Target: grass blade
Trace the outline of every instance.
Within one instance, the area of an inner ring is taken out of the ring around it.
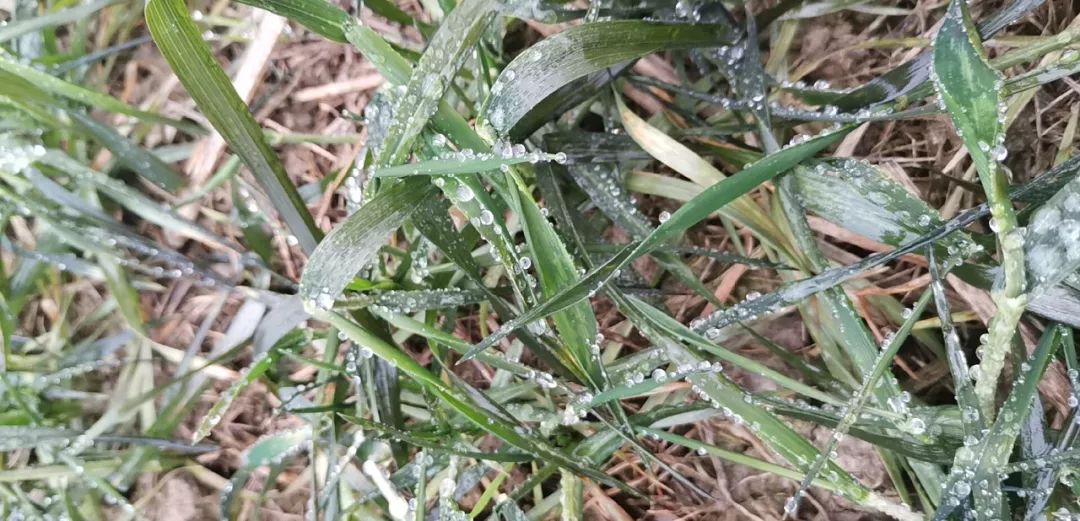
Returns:
[[[630,20],[614,20],[571,27],[540,42],[519,55],[501,72],[483,109],[481,119],[488,121],[498,134],[505,135],[536,105],[567,83],[595,72],[663,49],[682,49],[730,44],[734,41],[730,28],[724,25],[704,25],[670,24]]]
[[[266,10],[287,18],[332,41],[340,43],[347,43],[347,39],[343,28],[354,22],[350,16],[344,11],[324,0],[237,0],[237,2]]]
[[[120,100],[108,95],[76,85],[37,69],[31,66],[20,63],[4,52],[0,52],[0,70],[11,74],[32,85],[37,89],[84,104],[112,112],[128,115],[146,121],[172,126],[193,135],[202,135],[206,131],[197,125],[177,120],[137,109]]]
[[[887,176],[883,171],[867,163],[850,159],[838,159],[819,162],[814,165],[796,168],[794,172],[798,188],[803,197],[805,207],[824,219],[869,238],[894,246],[910,242],[944,224],[939,214]],[[966,234],[958,232],[937,241],[936,249],[943,254],[947,251],[956,251],[965,256],[973,253],[976,246]]]
[[[410,178],[382,190],[323,239],[314,250],[302,275],[299,295],[310,313],[314,309],[329,310],[337,297],[360,269],[364,268],[375,256],[389,234],[399,228],[425,197],[431,196],[435,188],[423,178]]]
[[[366,347],[437,396],[444,402],[478,427],[535,456],[572,470],[579,474],[631,493],[637,493],[633,489],[599,471],[581,464],[536,437],[520,433],[516,427],[502,419],[500,415],[492,415],[427,370],[405,353],[370,334],[345,317],[331,312],[320,312],[315,314],[316,318],[328,322],[343,332],[358,345]]]
[[[234,516],[233,505],[240,491],[244,490],[244,485],[257,468],[264,465],[275,465],[300,452],[308,445],[312,438],[314,432],[310,426],[305,426],[294,430],[282,432],[263,437],[247,448],[241,457],[242,463],[230,480],[230,485],[224,489],[221,502],[221,514],[225,517],[230,518]]]
[[[113,178],[85,166],[80,162],[57,150],[51,150],[41,157],[40,162],[53,167],[80,181],[92,184],[111,199],[148,221],[188,237],[219,248],[235,250],[237,247],[228,243],[202,227],[161,206],[138,191]]]
[[[210,434],[211,429],[218,424],[229,407],[244,389],[256,381],[276,364],[282,352],[295,350],[309,343],[311,339],[307,331],[294,331],[291,335],[287,335],[283,338],[269,350],[258,355],[229,388],[220,395],[200,422],[192,436],[192,444],[197,443]]]
[[[1022,365],[1011,392],[990,429],[974,446],[965,446],[956,452],[953,469],[946,485],[947,496],[942,506],[934,515],[934,519],[943,519],[970,494],[974,499],[976,516],[982,519],[1007,519],[1004,509],[999,473],[1003,471],[1028,414],[1040,380],[1047,368],[1055,351],[1061,346],[1062,326],[1053,326],[1044,333],[1032,355]]]
[[[582,278],[578,284],[564,289],[543,303],[506,323],[498,330],[473,347],[463,360],[468,360],[515,330],[538,319],[571,306],[590,296],[608,282],[616,271],[621,269],[634,259],[644,254],[703,220],[715,211],[765,182],[783,173],[808,157],[840,140],[851,128],[845,127],[840,130],[817,137],[764,158],[741,172],[711,186],[681,208],[643,240],[635,245],[630,245]]]
[[[121,0],[99,0],[99,1],[76,6],[35,17],[8,23],[0,27],[0,43],[34,32],[50,27],[72,23],[88,18],[98,11],[113,4],[120,3]]]
[[[519,189],[517,196],[519,209],[526,238],[533,256],[533,262],[544,297],[551,298],[564,288],[578,284],[577,268],[565,245],[527,191]],[[556,328],[580,369],[580,374],[586,375],[593,387],[600,388],[603,384],[599,368],[597,333],[598,329],[596,318],[589,301],[583,301],[553,314]],[[528,267],[523,264],[519,264],[523,272]]]
[[[997,381],[1018,322],[1026,304],[1023,239],[1018,231],[1015,213],[1008,194],[1008,179],[997,163],[1005,158],[1003,125],[1005,106],[1001,104],[1000,93],[1003,83],[1001,75],[989,64],[968,10],[967,0],[951,0],[934,45],[933,80],[944,106],[947,110],[975,165],[988,200],[995,224],[994,228],[1001,248],[1001,261],[1003,268],[1003,284],[992,296],[998,311],[989,327],[989,337],[981,362],[980,377],[974,388],[987,418],[993,418],[993,404]]]
[[[428,44],[428,48],[419,61],[415,70],[407,83],[405,93],[395,103],[394,119],[390,125],[378,156],[377,165],[394,165],[404,162],[414,140],[437,110],[444,93],[449,87],[466,57],[468,51],[493,17],[497,3],[493,0],[465,0],[448,15]]]
[[[78,111],[69,111],[68,114],[76,125],[91,135],[99,142],[113,153],[119,162],[146,179],[160,187],[172,192],[177,192],[184,184],[183,178],[156,155],[133,143],[119,134],[110,127],[99,122],[90,116]]]
[[[274,208],[281,216],[305,252],[312,252],[322,235],[280,161],[265,140],[261,129],[206,44],[182,0],[149,0],[145,6],[146,22],[155,41],[164,56],[200,109],[237,155],[241,157],[269,196]]]

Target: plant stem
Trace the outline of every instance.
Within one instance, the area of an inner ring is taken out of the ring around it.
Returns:
[[[998,243],[1000,247],[1002,271],[999,282],[990,294],[998,312],[990,321],[987,343],[981,347],[980,376],[975,383],[975,393],[986,417],[990,422],[994,417],[994,401],[997,382],[1021,315],[1026,306],[1028,299],[1024,292],[1025,278],[1023,239],[1018,229],[1015,212],[1007,192],[1008,188],[1005,176],[996,163],[990,163],[989,172],[979,172],[989,204]]]

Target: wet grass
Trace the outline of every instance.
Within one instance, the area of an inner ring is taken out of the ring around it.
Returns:
[[[1080,71],[1076,31],[998,40],[1004,27],[1032,16],[1042,2],[1027,0],[974,16],[963,0],[930,11],[942,24],[910,59],[853,89],[805,83],[788,61],[795,32],[834,11],[874,6],[785,2],[755,14],[708,3],[558,5],[468,0],[427,5],[419,15],[379,1],[362,18],[394,20],[416,34],[404,39],[322,0],[241,0],[362,55],[387,81],[366,106],[359,153],[316,183],[297,183],[276,145],[349,143],[319,135],[272,133],[262,127],[216,56],[216,27],[242,24],[219,13],[193,12],[183,0],[149,0],[140,18],[123,2],[18,9],[0,33],[0,218],[5,225],[0,329],[3,333],[0,495],[9,518],[153,518],[161,498],[136,486],[139,476],[186,473],[221,499],[214,516],[239,519],[290,496],[311,519],[461,519],[646,518],[650,501],[674,506],[679,515],[709,519],[706,506],[730,496],[685,463],[698,457],[745,467],[785,482],[786,500],[754,509],[778,519],[808,516],[807,495],[836,495],[848,506],[898,519],[1039,519],[1078,512],[1072,477],[1077,404],[1076,310],[1080,258],[1080,160],[1070,158],[1077,119],[1073,109],[1049,168],[1010,178],[1008,135],[1032,97]],[[952,203],[920,195],[911,178],[870,154],[853,154],[866,131],[947,119],[966,178],[944,177]],[[128,38],[144,28],[209,127],[107,94]],[[272,404],[275,427],[244,443],[238,462],[214,462],[247,395]],[[186,346],[164,340],[170,318],[159,313],[180,285],[203,303]],[[193,144],[214,129],[231,155],[204,180],[193,184],[171,164],[206,153]],[[837,456],[850,436],[873,446],[892,486],[868,485]],[[743,452],[699,435],[703,426],[746,429],[762,451]],[[795,316],[809,349],[794,349],[771,339],[773,325]],[[939,382],[921,382],[911,364],[939,368]],[[150,132],[168,132],[174,145],[146,147]],[[830,431],[824,444],[808,437],[808,424]],[[86,47],[93,29],[107,31],[100,49]],[[535,28],[568,21],[561,31],[539,38]],[[699,241],[707,228],[720,247]],[[737,349],[748,338],[764,350]]]

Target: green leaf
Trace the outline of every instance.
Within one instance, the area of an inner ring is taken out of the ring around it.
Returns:
[[[76,6],[29,18],[6,23],[0,27],[0,44],[14,38],[50,27],[72,23],[88,18],[98,11],[110,5],[120,3],[121,0],[99,0],[99,1]]]
[[[0,53],[0,71],[13,75],[34,88],[90,106],[113,112],[128,115],[146,121],[154,122],[175,127],[193,135],[203,135],[206,131],[197,125],[169,118],[155,113],[143,111],[131,106],[116,98],[60,79],[31,66],[20,63],[5,53]],[[39,97],[40,102],[46,100]]]
[[[448,444],[445,438],[424,433],[415,433],[405,430],[397,429],[389,425],[369,420],[353,415],[342,413],[337,414],[344,419],[375,433],[380,437],[387,440],[398,440],[405,441],[410,445],[440,452],[445,452],[481,460],[501,462],[526,462],[532,460],[531,456],[527,454],[508,452],[483,452],[472,447],[459,444]]]
[[[155,41],[167,61],[200,109],[237,155],[243,159],[269,197],[274,208],[281,216],[305,252],[313,251],[321,235],[304,203],[277,156],[266,142],[261,129],[235,90],[230,80],[216,60],[190,15],[183,0],[149,0],[145,7],[146,22]]]
[[[529,161],[529,157],[503,157],[482,153],[480,157],[456,159],[435,159],[409,164],[400,165],[376,170],[374,177],[379,178],[393,178],[415,176],[427,176],[473,174],[495,170],[505,165],[512,165],[524,163]]]
[[[910,242],[944,224],[939,214],[886,175],[883,171],[867,163],[852,159],[833,159],[794,169],[794,176],[805,207],[826,220],[874,240],[894,246]],[[966,234],[958,232],[937,241],[936,248],[943,253],[950,251],[968,252],[976,246]]]
[[[238,495],[253,472],[260,466],[278,464],[303,450],[314,434],[310,425],[289,431],[281,432],[263,437],[248,447],[241,456],[241,462],[230,481],[230,485],[225,488],[222,494],[221,511],[222,515],[227,518],[233,518],[233,505]]]
[[[583,513],[584,508],[583,493],[583,483],[578,477],[564,470],[561,472],[560,489],[561,521],[581,521],[585,519]]]
[[[928,255],[930,264],[931,284],[939,317],[942,324],[941,331],[945,340],[946,358],[954,384],[954,392],[966,435],[980,435],[985,425],[971,381],[968,362],[959,340],[953,322],[940,271],[933,250],[928,247]]]
[[[402,85],[409,81],[412,74],[412,65],[377,33],[341,10],[322,0],[299,0],[295,2],[280,0],[244,0],[244,2],[288,17],[335,41],[341,36],[359,50],[391,85]],[[438,109],[431,118],[434,127],[460,146],[483,152],[489,148],[487,143],[474,132],[468,122],[444,101],[438,105]]]
[[[519,212],[522,217],[522,226],[530,249],[534,257],[532,262],[538,276],[541,289],[546,298],[551,298],[563,289],[578,284],[577,268],[565,245],[556,232],[550,221],[544,216],[530,194],[524,190],[518,190]],[[598,327],[591,305],[588,301],[583,301],[554,314],[553,319],[562,339],[569,349],[583,374],[587,375],[598,388],[601,384],[601,376],[598,371],[598,357],[594,356],[593,347],[596,343]]]
[[[879,353],[872,367],[863,373],[865,375],[861,384],[840,415],[840,419],[826,447],[822,450],[806,473],[793,497],[796,508],[801,497],[829,459],[842,438],[857,420],[860,414],[860,410],[869,401],[873,394],[872,389],[877,388],[878,380],[891,368],[896,354],[910,333],[911,329],[930,299],[932,292],[927,289],[914,306],[913,313],[904,322],[900,328]],[[917,428],[901,427],[901,430],[914,430],[913,434],[921,436],[927,427],[922,419],[914,418],[909,422],[920,422],[921,426]]]
[[[643,120],[626,107],[620,97],[616,96],[616,101],[624,128],[637,144],[653,157],[701,187],[709,187],[727,177],[695,152]],[[748,197],[739,197],[729,205],[719,209],[719,213],[738,221],[754,232],[758,238],[779,249],[787,248],[787,241],[783,233],[758,204]]]
[[[84,165],[58,150],[50,150],[40,159],[41,163],[54,167],[75,179],[94,185],[111,199],[148,221],[159,225],[166,229],[182,234],[188,237],[220,248],[236,250],[236,246],[229,243],[200,226],[165,208],[139,191]]]
[[[1003,125],[1006,107],[1001,102],[1002,78],[988,62],[970,18],[966,0],[952,0],[935,41],[934,56],[934,81],[944,106],[948,111],[976,167],[993,216],[993,227],[1000,247],[1002,268],[999,287],[991,294],[997,311],[989,326],[988,339],[981,355],[981,376],[974,387],[985,416],[993,419],[996,385],[1020,317],[1029,299],[1024,293],[1025,276],[1023,238],[1018,231],[1015,211],[1008,194],[1008,179],[998,164],[1005,156]]]
[[[364,268],[375,256],[384,243],[389,234],[399,228],[425,197],[431,197],[435,190],[426,178],[418,177],[408,179],[383,189],[356,212],[335,228],[321,241],[312,253],[302,275],[299,294],[307,307],[329,309],[337,297],[360,269]]]
[[[393,118],[379,153],[377,165],[390,166],[404,162],[414,140],[438,109],[444,93],[448,89],[470,50],[494,15],[497,4],[495,0],[465,0],[450,13],[428,43],[427,51],[422,55],[406,86],[404,94],[396,100]]]
[[[541,459],[549,461],[586,477],[631,493],[637,493],[634,489],[600,471],[576,461],[528,431],[521,430],[519,425],[509,422],[498,414],[494,414],[454,387],[450,386],[418,363],[406,353],[374,336],[345,317],[332,312],[319,311],[314,316],[336,327],[359,346],[368,347],[376,355],[394,366],[417,384],[422,386],[478,427],[500,438],[506,442]]]
[[[243,371],[238,379],[229,386],[217,399],[200,422],[192,436],[192,444],[197,443],[210,434],[213,427],[217,425],[228,408],[244,389],[256,381],[271,368],[278,360],[280,352],[295,350],[311,342],[310,333],[306,331],[295,330],[292,334],[285,336],[267,351],[257,355],[248,367]]]
[[[353,22],[352,18],[344,11],[324,0],[237,0],[237,2],[266,10],[289,19],[330,40],[340,43],[346,43],[347,39],[343,28]]]
[[[841,139],[852,127],[843,127],[838,130],[785,149],[762,159],[730,177],[709,187],[677,210],[668,220],[661,224],[647,237],[635,245],[630,245],[582,278],[579,283],[561,290],[546,301],[503,325],[500,329],[476,345],[464,359],[468,359],[506,336],[513,330],[588,298],[608,282],[617,270],[621,269],[634,259],[646,253],[705,219],[715,211],[765,182],[785,172],[800,162]]]
[[[556,90],[534,106],[518,120],[510,132],[505,135],[510,139],[517,141],[524,140],[545,124],[571,111],[589,99],[594,97],[631,66],[631,62],[625,62],[618,65],[597,71],[569,82]],[[552,149],[566,152],[564,148],[556,148]]]
[[[486,300],[490,292],[474,289],[440,288],[442,289],[380,291],[368,293],[355,294],[339,299],[335,305],[335,309],[359,309],[372,306],[398,310],[403,313],[413,313],[424,310],[433,309],[442,309],[463,307]]]
[[[69,111],[68,114],[76,125],[89,134],[114,154],[119,162],[144,178],[169,191],[174,192],[178,191],[184,184],[183,178],[156,155],[132,142],[119,134],[110,127],[99,122],[90,116],[78,111]]]
[[[941,507],[935,514],[934,519],[943,519],[971,493],[974,499],[976,516],[985,519],[1007,519],[1003,509],[1000,472],[1004,469],[1027,416],[1031,411],[1031,405],[1039,383],[1051,361],[1054,353],[1061,345],[1063,326],[1056,325],[1046,329],[1033,354],[1022,363],[1010,394],[989,431],[974,446],[958,448],[946,487],[947,496]]]
[[[448,214],[449,207],[445,199],[426,198],[412,217],[412,222],[423,235],[440,249],[455,265],[458,270],[462,272],[483,291],[492,307],[499,316],[511,316],[515,314],[507,300],[497,294],[488,287],[480,272],[480,268],[473,256],[464,234],[457,231]],[[558,373],[569,375],[570,371],[564,362],[555,355],[550,348],[530,333],[526,332],[520,338],[529,349]],[[449,343],[444,336],[437,340],[463,353],[468,351],[469,344],[458,340],[451,336]],[[496,228],[481,226],[480,229],[488,233],[490,238]],[[488,360],[481,361],[506,369],[498,364]],[[474,206],[466,206],[466,215],[470,209],[476,210]],[[503,234],[494,233],[494,236],[501,239]],[[524,375],[523,370],[514,374]],[[387,318],[393,324],[395,318]],[[494,362],[506,362],[500,358]],[[429,338],[426,334],[414,331]],[[433,331],[439,331],[433,328],[427,328]],[[488,195],[484,193],[479,199]]]
[[[806,474],[798,470],[793,470],[783,466],[738,452],[726,450],[700,441],[666,431],[654,428],[642,428],[643,432],[656,436],[665,441],[679,445],[695,451],[698,456],[707,455],[765,472],[797,482],[801,481]],[[814,485],[835,492],[842,492],[844,488],[818,476],[814,480]]]
[[[653,227],[632,202],[629,193],[625,190],[617,176],[616,166],[611,164],[593,163],[587,169],[585,165],[572,165],[566,169],[593,202],[612,222],[628,231],[636,239],[642,239],[652,232]],[[659,248],[651,254],[662,266],[699,295],[718,306],[722,304],[705,286],[694,272],[675,254],[669,251],[673,249],[680,253],[684,252],[677,248]],[[576,214],[572,213],[565,203],[561,188],[557,185],[555,171],[562,170],[546,165],[538,168],[538,183],[550,208],[555,201],[557,209],[565,211],[564,215],[557,214],[564,226],[576,220]],[[620,249],[614,245],[595,248],[584,245],[585,252],[579,252],[585,259],[590,254],[607,248],[614,253]],[[697,254],[713,255],[709,252],[696,251]],[[727,261],[733,260],[728,256]]]
[[[847,111],[899,99],[906,96],[913,99],[922,98],[924,94],[919,94],[926,81],[931,75],[933,53],[928,51],[920,54],[913,59],[880,76],[860,87],[834,97],[828,102]],[[984,39],[988,39],[1008,25],[1018,20],[1030,11],[1043,4],[1046,0],[1019,0],[1012,2],[978,25],[978,33]]]
[[[481,115],[500,134],[506,134],[536,105],[566,84],[600,70],[664,49],[685,49],[732,44],[736,39],[727,25],[700,25],[659,23],[634,20],[616,20],[590,23],[571,27],[540,42],[518,55],[501,73],[492,88]]]
[[[950,114],[960,136],[963,140],[981,176],[989,176],[995,159],[991,154],[1000,155],[1001,145],[999,138],[1001,134],[1000,93],[1002,86],[1002,76],[988,62],[975,28],[968,13],[967,0],[952,0],[934,43],[933,66],[933,78],[942,102]]]

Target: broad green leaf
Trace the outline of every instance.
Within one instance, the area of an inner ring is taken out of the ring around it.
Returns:
[[[329,310],[337,297],[358,272],[370,262],[383,245],[388,235],[399,228],[425,197],[434,195],[434,187],[423,177],[408,179],[383,189],[356,212],[335,228],[321,241],[312,253],[302,275],[299,295],[305,302],[305,306]]]
[[[149,0],[145,6],[146,23],[156,43],[173,70],[203,113],[237,155],[243,159],[267,194],[274,208],[281,216],[305,252],[312,252],[321,237],[321,233],[279,159],[265,140],[262,130],[235,90],[230,80],[216,60],[191,17],[183,0]]]
[[[671,24],[630,20],[616,20],[590,23],[568,28],[536,44],[520,54],[500,73],[485,104],[481,119],[488,121],[499,135],[507,134],[536,105],[567,83],[601,70],[658,51],[668,49],[684,49],[731,44],[735,39],[729,27],[724,25]]]
[[[952,0],[934,43],[933,78],[942,102],[948,111],[980,174],[986,184],[994,163],[1001,154],[1000,92],[1003,82],[1002,77],[988,62],[975,28],[968,13],[967,0]]]
[[[545,124],[569,112],[591,98],[595,96],[630,67],[631,62],[625,62],[615,66],[597,71],[569,82],[556,90],[530,109],[527,113],[521,116],[510,132],[506,134],[508,138],[517,141],[524,140]],[[554,148],[553,150],[567,151],[561,148]]]
[[[887,176],[883,171],[867,163],[852,159],[834,159],[796,168],[793,173],[805,207],[826,220],[874,240],[894,246],[909,242],[944,224],[938,213]],[[964,234],[959,232],[936,241],[940,252],[969,252],[976,245]]]
[[[1005,105],[1001,103],[1002,78],[1000,74],[990,66],[970,17],[966,0],[952,0],[935,41],[933,79],[939,95],[968,151],[978,172],[994,221],[993,227],[1000,245],[1002,270],[1000,286],[992,294],[997,311],[989,326],[988,338],[981,354],[981,375],[974,387],[985,415],[992,420],[997,383],[1018,322],[1029,298],[1024,295],[1025,274],[1023,240],[1016,228],[1017,224],[1014,208],[1008,194],[1008,179],[998,164],[1005,156],[1003,125]]]

